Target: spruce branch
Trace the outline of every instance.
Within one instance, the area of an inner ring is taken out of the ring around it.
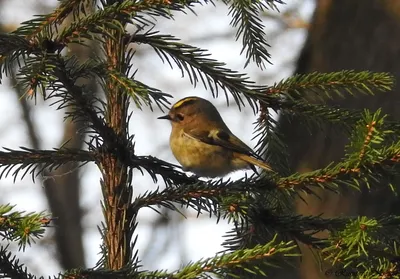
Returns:
[[[144,272],[138,275],[141,278],[195,278],[208,278],[207,273],[213,274],[217,276],[235,276],[232,270],[239,269],[248,275],[253,274],[266,275],[260,266],[275,266],[275,262],[277,262],[285,257],[296,256],[299,254],[292,252],[296,246],[291,242],[286,243],[282,242],[278,243],[276,235],[271,241],[263,245],[257,245],[250,249],[243,249],[228,253],[221,253],[215,257],[202,260],[187,265],[175,272],[171,273],[161,271],[149,272]]]
[[[174,211],[176,211],[182,214],[176,204],[177,203],[183,206],[190,207],[196,210],[200,214],[204,211],[209,212],[210,215],[218,215],[218,198],[220,191],[217,189],[191,189],[194,187],[176,188],[167,187],[161,191],[159,189],[150,192],[146,192],[134,200],[129,209],[136,212],[143,207],[148,207],[158,212],[153,206],[162,206]]]
[[[283,94],[286,97],[296,100],[301,99],[324,102],[328,99],[340,98],[344,98],[346,92],[349,96],[353,96],[357,94],[369,95],[373,95],[378,92],[390,91],[394,85],[394,77],[387,73],[377,73],[366,71],[357,72],[352,70],[343,70],[343,71],[328,73],[322,73],[316,72],[309,74],[297,74],[285,80],[283,80],[266,89],[267,95]]]
[[[340,218],[323,218],[320,216],[308,216],[288,214],[282,214],[276,211],[276,209],[267,204],[261,199],[250,199],[242,204],[238,204],[236,208],[247,208],[239,214],[244,215],[234,223],[235,225],[230,232],[225,235],[226,239],[222,245],[228,250],[235,250],[253,246],[256,243],[262,243],[269,240],[276,234],[282,239],[286,241],[296,241],[297,244],[302,243],[308,246],[320,250],[328,246],[327,243],[323,242],[316,234],[323,231],[336,231],[345,227],[352,218],[338,217]]]
[[[24,61],[25,66],[21,66],[19,71],[16,77],[17,79],[17,84],[21,89],[21,91],[25,90],[24,96],[34,98],[36,99],[39,92],[46,100],[46,90],[48,86],[56,81],[56,79],[52,73],[54,72],[55,66],[52,62],[55,57],[52,53],[48,55],[40,56],[35,56],[27,57]]]
[[[204,211],[219,218],[222,211],[229,210],[229,208],[234,205],[229,201],[231,196],[237,197],[243,195],[247,196],[251,194],[256,195],[261,191],[265,191],[246,182],[246,178],[231,184],[229,181],[207,181],[195,180],[190,184],[186,181],[180,184],[169,185],[164,189],[160,190],[148,191],[136,198],[131,205],[131,210],[136,211],[143,207],[149,207],[155,210],[153,206],[162,206],[175,211],[180,212],[180,210],[176,205],[176,203],[182,206],[192,208],[200,214]]]
[[[265,106],[261,105],[260,108],[260,112],[257,121],[255,122],[254,135],[252,140],[257,139],[257,142],[255,146],[256,153],[258,154],[268,162],[274,170],[279,171],[280,174],[287,175],[289,174],[289,156],[286,143],[285,144],[281,134],[276,128],[277,122],[274,118],[270,111]]]
[[[211,215],[215,215],[219,218],[227,210],[231,210],[234,205],[238,203],[238,199],[242,196],[254,195],[257,196],[263,193],[270,191],[276,187],[269,177],[258,178],[252,177],[249,178],[245,177],[236,181],[210,180],[205,181],[192,177],[188,177],[179,171],[174,171],[168,175],[171,170],[167,170],[161,175],[167,185],[165,189],[160,190],[148,191],[136,198],[131,205],[130,208],[133,212],[137,212],[141,207],[149,207],[157,211],[153,206],[162,206],[180,213],[180,209],[176,205],[176,203],[181,205],[181,207],[191,207],[199,213],[207,212]]]
[[[9,252],[8,251],[8,246],[4,247],[0,245],[0,278],[31,279],[36,279],[36,276],[33,275],[28,272],[26,266],[25,268],[23,264],[20,264],[18,259]]]
[[[0,55],[1,59],[5,59],[3,58],[7,56],[12,56],[11,60],[13,60],[18,59],[21,55],[35,51],[34,46],[29,41],[22,37],[14,34],[0,34]]]
[[[80,63],[76,57],[72,56],[67,59],[60,65],[65,67],[68,78],[71,82],[74,82],[80,78],[85,78],[92,79],[97,78],[101,81],[101,86],[104,87],[108,79],[114,82],[127,93],[136,104],[138,108],[142,108],[143,104],[150,107],[152,110],[152,104],[154,103],[161,109],[166,108],[169,103],[166,97],[172,97],[171,95],[149,86],[139,81],[134,79],[135,73],[128,77],[124,74],[115,70],[111,70],[107,69],[106,64],[98,58],[90,60],[84,63]],[[104,104],[104,102],[92,94],[89,96],[95,101]],[[62,88],[56,87],[53,82],[54,91],[62,90]],[[47,68],[47,73],[55,72]],[[26,78],[24,79],[30,81],[34,77]]]
[[[299,74],[277,83],[272,86],[268,86],[263,89],[261,94],[257,92],[252,97],[259,100],[260,106],[283,112],[296,117],[301,117],[305,116],[312,121],[311,110],[314,116],[319,117],[324,121],[335,123],[346,122],[354,123],[361,119],[360,112],[355,110],[347,110],[343,108],[331,107],[324,105],[328,100],[335,98],[344,98],[346,93],[350,96],[355,96],[358,94],[367,94],[372,95],[376,92],[390,91],[394,85],[394,78],[390,74],[384,73],[375,73],[367,71],[357,72],[348,70],[339,72],[327,73],[323,73]],[[313,103],[318,102],[318,104]]]
[[[369,274],[374,270],[375,276],[388,270],[388,266],[398,265],[400,257],[398,249],[400,225],[400,220],[398,216],[384,216],[376,218],[369,218],[364,216],[360,216],[350,221],[345,227],[332,232],[328,239],[322,241],[328,245],[321,252],[324,257],[334,265],[341,266],[345,268],[351,268],[361,274]]]
[[[362,119],[363,112],[355,109],[346,109],[341,107],[318,104],[314,104],[302,101],[283,101],[281,104],[281,112],[287,116],[289,121],[295,119],[304,125],[305,130],[312,131],[316,128],[321,130],[325,129],[327,124],[331,127],[336,127],[349,134],[352,130],[357,122]]]
[[[37,239],[43,237],[44,232],[44,228],[48,226],[51,221],[48,215],[43,212],[39,213],[26,213],[19,211],[13,210],[14,206],[8,204],[6,205],[0,205],[0,236],[4,239],[10,241],[17,242],[20,249],[25,250],[26,245],[29,245]]]
[[[76,21],[74,21],[66,28],[61,31],[56,37],[55,41],[62,44],[75,43],[82,43],[84,38],[90,40],[97,39],[103,42],[105,36],[115,39],[109,29],[117,31],[123,32],[125,23],[130,23],[131,12],[127,10],[127,6],[132,7],[132,2],[128,1],[124,1],[119,5],[108,6]]]
[[[295,119],[300,122],[303,127],[311,133],[316,129],[325,129],[327,124],[336,128],[348,134],[352,133],[357,122],[363,118],[363,111],[353,110],[319,104],[311,104],[307,102],[298,101],[294,102],[290,101],[283,101],[281,110],[289,120]],[[260,110],[259,115],[255,123],[254,134],[252,140],[257,140],[255,145],[256,153],[263,157],[274,169],[283,175],[290,175],[289,165],[290,157],[285,143],[280,132],[277,121],[269,110],[265,103],[260,102]]]
[[[386,139],[392,137],[394,141],[398,140],[394,131],[400,131],[400,129],[396,123],[392,121],[385,122],[383,117],[379,123],[385,131],[379,133],[371,140],[372,132],[377,130],[372,126],[376,124],[375,118],[379,118],[380,110],[376,112],[374,119],[368,120],[369,116],[367,111],[352,110],[319,104],[313,104],[303,101],[296,100],[296,101],[289,100],[281,102],[282,107],[281,111],[285,113],[289,120],[293,118],[301,122],[303,126],[311,132],[315,126],[318,129],[325,128],[327,123],[336,125],[343,131],[352,135],[350,142],[351,146],[345,149],[350,149],[359,148],[361,153],[365,152],[364,148],[362,152],[358,145],[368,143],[369,149],[373,151],[377,144],[382,142],[382,138]],[[281,170],[288,174],[288,164],[289,156],[285,152],[286,148],[276,129],[276,121],[271,117],[266,103],[260,101],[260,113],[256,122],[255,135],[253,139],[258,138],[256,146],[258,153],[262,154],[277,170]],[[370,129],[369,133],[364,135],[365,128],[360,126],[366,125],[363,123],[370,123]],[[279,153],[272,158],[270,152],[278,151]],[[365,137],[365,141],[360,142],[360,136]],[[354,131],[359,131],[355,135]]]
[[[362,279],[388,279],[386,278],[395,279],[399,279],[400,277],[400,272],[399,263],[396,259],[396,261],[392,261],[387,259],[380,259],[376,264],[372,265],[367,265],[365,262],[365,270],[355,273],[356,272],[348,273],[354,276],[353,278]]]
[[[12,34],[0,34],[0,83],[2,78],[2,74],[5,73],[6,76],[12,73],[12,69],[14,66],[14,61],[21,65],[21,61],[20,60],[24,61],[31,54],[36,54],[40,52],[40,50],[35,43],[31,42],[20,36]]]
[[[297,187],[301,185],[308,187],[304,184],[313,185],[318,185],[336,191],[338,190],[338,182],[346,184],[357,189],[359,188],[359,179],[369,185],[369,181],[374,181],[379,177],[384,177],[389,178],[396,173],[396,169],[398,166],[400,155],[400,143],[397,138],[389,147],[383,146],[383,144],[389,135],[393,134],[393,130],[385,130],[384,116],[381,116],[381,111],[379,110],[372,114],[367,111],[364,113],[363,120],[359,121],[354,130],[350,145],[346,149],[346,157],[344,161],[335,166],[331,164],[324,169],[301,175],[295,174],[290,177],[282,178],[278,183],[278,187]]]
[[[52,105],[58,105],[58,109],[70,108],[73,109],[65,114],[73,120],[82,120],[91,128],[100,135],[107,148],[118,150],[123,154],[122,150],[126,150],[129,145],[128,141],[117,135],[105,122],[102,116],[103,108],[96,108],[96,101],[104,106],[104,102],[92,94],[83,86],[79,86],[75,84],[76,80],[80,78],[94,77],[96,75],[106,81],[110,75],[115,75],[111,82],[117,82],[117,89],[119,81],[129,82],[128,86],[135,84],[142,92],[147,89],[159,107],[164,106],[166,101],[165,94],[146,86],[139,82],[136,83],[129,81],[116,71],[103,70],[104,63],[96,62],[92,62],[79,65],[76,58],[72,57],[65,60],[57,54],[51,54],[41,58],[35,58],[20,71],[19,77],[20,83],[30,88],[28,91],[36,92],[39,85],[44,93],[46,88],[51,89],[51,93],[44,99],[56,99]],[[142,95],[142,99],[151,98],[145,95]],[[125,93],[127,88],[123,88]],[[118,76],[121,79],[117,80]]]
[[[363,115],[363,119],[358,122],[351,137],[349,145],[345,147],[348,160],[356,166],[365,162],[372,160],[377,156],[379,156],[381,151],[380,148],[383,144],[391,135],[396,134],[394,130],[388,129],[388,125],[385,125],[385,120],[388,115],[382,115],[381,109],[378,109],[374,114],[366,110]],[[392,139],[397,142],[400,136],[397,134],[397,139]]]
[[[170,35],[157,34],[159,32],[148,32],[144,34],[134,34],[126,38],[130,42],[147,44],[153,48],[163,62],[168,63],[172,69],[174,62],[181,71],[183,77],[186,73],[194,87],[200,80],[205,88],[210,90],[214,97],[218,96],[219,89],[222,89],[225,95],[228,99],[227,91],[231,91],[230,92],[238,105],[244,104],[241,96],[244,94],[251,107],[254,109],[256,105],[251,98],[259,88],[244,74],[225,68],[225,63],[209,58],[210,54],[206,52],[206,50],[182,43],[176,38]]]
[[[249,180],[243,179],[233,182],[220,180],[216,181],[203,181],[192,178],[186,178],[185,180],[175,181],[164,189],[160,190],[148,191],[135,199],[131,206],[131,210],[137,211],[143,207],[150,207],[154,209],[153,206],[163,206],[179,212],[179,210],[174,203],[193,208],[200,214],[203,211],[209,212],[210,215],[215,215],[219,216],[220,210],[219,205],[223,199],[231,195],[248,193],[250,192],[254,194],[258,191],[263,191],[250,184]]]
[[[325,259],[330,261],[337,268],[342,267],[342,271],[350,271],[357,274],[361,274],[373,271],[378,275],[390,269],[384,262],[389,264],[391,271],[398,264],[400,257],[397,247],[399,240],[400,220],[398,216],[383,216],[376,218],[358,217],[322,218],[318,216],[292,216],[272,215],[267,209],[263,210],[258,206],[254,204],[253,211],[249,211],[248,220],[249,224],[243,224],[236,226],[226,235],[227,239],[223,245],[230,250],[241,249],[266,240],[270,235],[277,234],[286,241],[291,240],[296,240],[316,249]],[[329,237],[321,238],[312,237],[315,233],[326,230],[330,232]]]
[[[170,102],[165,97],[173,97],[169,94],[164,93],[156,88],[153,88],[139,81],[135,80],[133,76],[129,78],[122,74],[114,71],[108,73],[109,78],[116,82],[132,99],[138,108],[141,109],[143,105],[142,102],[152,110],[152,106],[153,100],[160,109],[167,108],[167,104]]]
[[[173,19],[172,11],[179,11],[184,12],[186,8],[190,10],[194,4],[209,3],[213,3],[208,0],[200,1],[196,0],[176,1],[152,0],[150,1],[120,1],[110,5],[104,3],[103,8],[85,17],[75,21],[68,27],[63,30],[57,37],[55,41],[59,43],[65,44],[73,42],[82,43],[82,38],[93,39],[99,39],[102,43],[106,36],[115,39],[110,31],[111,30],[117,31],[123,33],[125,25],[130,23],[136,25],[138,29],[142,29],[149,25],[153,26],[155,24],[149,20],[149,16],[158,17],[164,17],[169,19]]]
[[[174,170],[174,166],[155,159],[151,157],[131,157],[129,165],[135,168],[143,168],[150,173],[154,180],[157,181],[157,174],[161,175],[167,185],[176,185],[172,188],[168,187],[161,191],[148,192],[139,199],[134,202],[132,207],[136,210],[144,206],[161,205],[176,210],[175,206],[166,201],[170,199],[175,202],[195,208],[199,211],[204,210],[211,212],[215,207],[222,197],[244,192],[248,191],[252,193],[273,191],[275,189],[280,189],[298,191],[304,191],[308,193],[313,193],[312,187],[320,187],[336,192],[340,191],[339,185],[346,185],[359,189],[361,181],[368,184],[375,181],[377,177],[388,177],[392,176],[396,173],[394,170],[400,161],[400,146],[397,147],[387,148],[380,150],[380,156],[373,161],[355,168],[348,164],[348,162],[342,162],[336,165],[332,164],[323,169],[317,170],[303,174],[293,174],[289,176],[280,178],[262,175],[258,177],[248,178],[246,177],[236,181],[198,181],[197,179],[189,177],[178,171]],[[155,170],[151,167],[160,163],[163,165],[163,169]],[[202,200],[203,198],[214,199],[214,206],[210,207],[209,201]],[[197,201],[193,198],[201,198]]]
[[[136,156],[130,151],[126,159],[126,163],[129,167],[134,168],[139,170],[143,173],[142,168],[150,175],[154,182],[158,182],[160,177],[167,185],[183,183],[194,183],[198,180],[194,177],[190,177],[183,172],[179,171],[180,167],[159,159],[155,157],[151,156]]]
[[[361,165],[358,167],[352,167],[347,162],[336,164],[329,164],[326,168],[317,170],[303,174],[294,174],[290,176],[279,179],[277,183],[277,187],[299,191],[304,191],[312,194],[311,187],[320,187],[335,192],[339,192],[339,185],[342,184],[352,187],[358,190],[360,189],[360,181],[365,183],[376,182],[376,177],[387,177],[389,178],[396,173],[395,169],[398,168],[400,160],[400,147],[381,150],[380,156],[372,161]]]
[[[270,3],[269,8],[273,2],[267,1],[267,3],[262,3],[265,1],[250,1],[232,0],[226,2],[230,3],[229,13],[232,17],[231,25],[238,28],[236,35],[236,41],[242,36],[242,46],[241,54],[246,50],[246,59],[245,67],[247,67],[252,59],[260,69],[265,68],[265,61],[271,63],[269,60],[271,57],[266,48],[271,46],[265,40],[266,35],[264,31],[264,26],[260,17],[260,13],[264,11]]]
[[[211,4],[215,6],[214,2],[211,0],[148,0],[136,3],[136,12],[134,19],[143,24],[143,23],[150,22],[144,18],[148,16],[157,17],[163,17],[169,19],[173,19],[173,12],[181,12],[186,13],[186,10],[188,10],[195,14],[196,14],[193,8],[196,5]],[[145,26],[148,24],[144,24]]]
[[[123,150],[127,144],[127,140],[118,135],[106,121],[102,115],[98,113],[94,104],[99,99],[93,97],[93,94],[86,94],[87,92],[83,86],[75,85],[76,76],[71,75],[70,68],[67,61],[62,60],[61,58],[57,58],[55,62],[58,67],[54,69],[54,75],[62,85],[52,84],[53,88],[53,94],[48,97],[51,98],[57,97],[60,103],[59,108],[72,107],[74,112],[75,113],[71,114],[75,118],[79,117],[87,122],[93,130],[101,136],[108,148]],[[101,108],[100,112],[104,112]]]
[[[93,6],[96,2],[92,0],[80,0],[66,1],[64,0],[56,10],[49,14],[36,16],[36,18],[22,23],[18,29],[9,34],[0,34],[0,58],[1,74],[4,70],[7,76],[11,72],[12,62],[16,61],[21,65],[20,61],[17,59],[22,59],[26,65],[25,59],[32,54],[41,55],[46,52],[60,51],[65,45],[65,44],[51,40],[59,25],[72,13],[75,17],[80,13],[87,14],[86,10],[89,6],[87,2],[91,2]]]
[[[50,38],[56,29],[57,31],[57,26],[61,25],[68,16],[72,13],[75,19],[80,13],[85,14],[87,13],[88,3],[94,5],[96,1],[90,0],[63,0],[59,6],[50,14],[36,16],[35,19],[23,22],[19,28],[12,33],[24,36],[29,40],[37,36],[42,37],[46,37]]]
[[[137,261],[131,261],[130,263],[118,270],[111,270],[99,267],[94,269],[88,269],[84,270],[80,269],[69,270],[63,274],[59,277],[60,279],[64,278],[71,279],[112,279],[110,278],[116,279],[120,279],[139,278],[140,274],[137,270],[141,267]]]
[[[284,177],[271,176],[271,174],[262,174],[258,177],[243,178],[236,181],[199,181],[195,178],[186,176],[184,173],[175,170],[175,166],[161,160],[152,157],[140,156],[131,156],[128,163],[132,168],[144,168],[151,176],[155,182],[158,181],[157,175],[161,175],[164,181],[169,185],[175,185],[177,189],[186,187],[188,193],[194,189],[214,189],[210,192],[204,192],[205,196],[211,194],[217,196],[223,194],[225,190],[232,194],[236,190],[241,192],[247,189],[253,193],[269,191],[276,189],[282,189],[312,193],[312,187],[319,187],[328,189],[335,192],[339,192],[339,184],[346,184],[359,190],[359,183],[362,182],[374,181],[376,177],[392,175],[396,173],[395,169],[400,161],[400,146],[393,146],[389,148],[383,148],[378,152],[380,155],[373,160],[356,168],[352,166],[347,162],[341,162],[335,165],[331,164],[325,168],[302,174],[297,173]],[[159,192],[147,193],[153,197],[149,200],[161,202],[166,196],[172,197],[173,188]],[[157,170],[151,166],[157,167]]]
[[[23,172],[21,179],[25,177],[29,172],[32,176],[32,180],[34,181],[35,177],[47,170],[51,171],[56,169],[65,164],[72,162],[86,163],[90,161],[94,161],[95,157],[94,154],[87,151],[62,148],[63,149],[47,150],[37,150],[21,147],[21,150],[15,150],[4,148],[7,151],[0,151],[0,170],[1,168],[0,178],[12,175],[15,181],[20,172]]]

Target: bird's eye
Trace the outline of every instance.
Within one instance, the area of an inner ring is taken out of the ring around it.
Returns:
[[[177,120],[180,121],[184,120],[184,115],[182,114],[177,114],[176,117]]]

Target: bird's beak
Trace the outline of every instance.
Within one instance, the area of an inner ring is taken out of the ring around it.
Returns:
[[[165,115],[165,116],[158,117],[157,119],[162,119],[171,120],[171,117],[169,115]]]

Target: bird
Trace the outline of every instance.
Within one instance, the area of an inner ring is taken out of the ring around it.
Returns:
[[[173,155],[181,165],[184,171],[189,171],[200,177],[210,177],[208,178],[222,177],[234,171],[251,168],[257,173],[255,165],[267,171],[273,171],[271,167],[258,155],[249,147],[231,132],[223,120],[220,114],[214,105],[209,101],[200,97],[190,96],[177,101],[170,109],[167,115],[162,116],[157,118],[169,120],[172,126],[169,142]]]

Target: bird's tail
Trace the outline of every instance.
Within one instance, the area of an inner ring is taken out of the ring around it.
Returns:
[[[270,172],[274,172],[272,168],[266,163],[260,160],[245,154],[240,153],[236,153],[235,156],[250,164],[251,166],[257,166],[265,170]],[[252,167],[253,171],[255,169]]]

